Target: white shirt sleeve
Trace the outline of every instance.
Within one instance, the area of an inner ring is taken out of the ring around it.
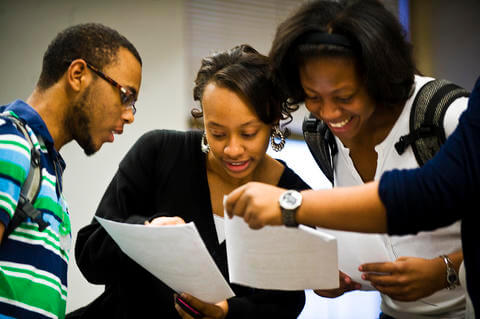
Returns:
[[[447,138],[452,134],[456,127],[457,127],[460,115],[466,110],[468,103],[468,97],[461,97],[452,102],[450,106],[447,109],[444,119],[444,124],[443,122],[445,133]]]

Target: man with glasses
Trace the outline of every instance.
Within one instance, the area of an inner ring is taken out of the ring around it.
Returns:
[[[104,142],[114,142],[114,134],[121,134],[125,124],[133,123],[136,103],[141,81],[142,60],[132,43],[116,31],[103,25],[90,23],[73,26],[59,33],[44,53],[41,75],[34,90],[26,101],[17,100],[0,108],[0,316],[20,318],[53,318],[65,316],[67,289],[67,274],[71,237],[69,212],[62,194],[62,173],[66,165],[58,152],[64,145],[74,139],[89,156],[100,149]],[[32,155],[37,153],[41,184],[37,196],[31,201],[40,218],[40,223],[28,218],[14,229],[8,228],[19,203],[20,192],[28,176]],[[25,136],[21,129],[26,128]]]

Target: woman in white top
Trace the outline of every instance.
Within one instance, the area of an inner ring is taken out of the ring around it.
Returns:
[[[335,186],[345,186],[362,184],[379,178],[384,171],[396,168],[411,168],[419,166],[410,146],[400,155],[393,146],[401,136],[409,133],[409,121],[412,104],[420,88],[432,78],[415,75],[416,69],[412,56],[411,47],[399,22],[378,0],[357,1],[317,1],[306,3],[279,26],[270,53],[276,80],[283,86],[285,94],[284,99],[290,107],[302,102],[313,115],[324,122],[335,137],[338,153],[333,157]],[[383,242],[393,262],[373,263],[367,265],[373,273],[389,273],[386,277],[370,274],[365,277],[382,295],[382,318],[463,318],[465,311],[465,296],[463,288],[454,287],[456,283],[446,284],[447,272],[453,269],[457,274],[463,258],[461,247],[459,223],[446,228],[406,237],[385,236]],[[468,98],[459,98],[452,103],[445,114],[443,125],[447,136],[455,129],[460,115],[467,107]],[[334,297],[361,286],[347,274],[341,274],[341,288],[334,291],[316,291],[320,296]]]

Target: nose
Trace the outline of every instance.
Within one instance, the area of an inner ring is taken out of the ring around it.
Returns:
[[[233,159],[238,158],[239,158],[242,153],[244,152],[244,148],[242,145],[241,141],[238,137],[234,136],[233,136],[228,139],[227,143],[224,148],[224,153],[229,157]]]
[[[328,121],[333,120],[339,118],[342,112],[341,108],[337,106],[334,102],[328,99],[324,99],[322,103],[314,103],[316,104],[307,103],[305,104],[307,108],[315,117],[324,121]]]
[[[122,117],[125,123],[130,124],[132,124],[134,121],[135,115],[134,117],[133,110],[131,109],[124,109],[123,114],[122,112]]]

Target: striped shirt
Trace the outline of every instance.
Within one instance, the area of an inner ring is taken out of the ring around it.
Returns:
[[[42,218],[50,224],[44,231],[39,231],[37,224],[28,219],[18,226],[0,245],[0,318],[65,318],[67,287],[67,272],[71,239],[70,219],[66,202],[61,193],[61,176],[65,165],[62,158],[53,147],[53,141],[43,121],[35,110],[23,101],[17,100],[6,106],[0,107],[0,113],[7,112],[16,117],[24,120],[27,124],[27,130],[36,148],[40,151],[41,184],[39,192],[33,206],[42,213]],[[0,221],[7,227],[16,209],[21,189],[30,168],[30,150],[31,146],[9,117],[0,117]],[[37,135],[42,137],[44,145],[38,142]]]

